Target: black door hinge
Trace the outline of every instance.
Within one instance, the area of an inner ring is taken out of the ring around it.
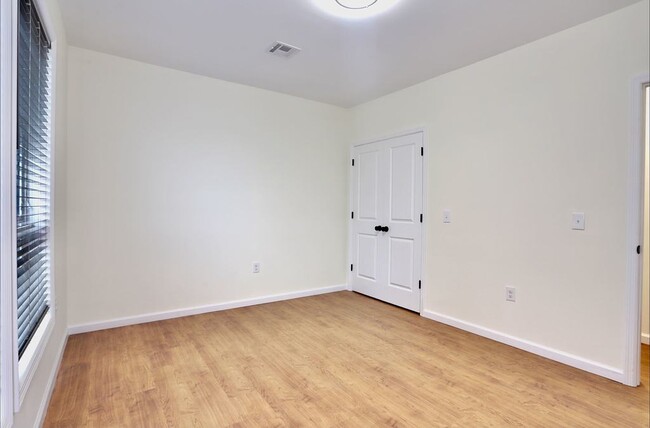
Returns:
[[[353,266],[355,265],[351,264],[351,271],[353,271]]]
[[[351,212],[351,218],[354,219],[354,212]]]
[[[423,223],[423,214],[420,214],[420,223]]]
[[[425,148],[421,147],[421,156],[424,156],[424,149]]]
[[[422,287],[421,280],[419,280],[419,289],[423,288]]]
[[[355,166],[355,161],[356,160],[352,159],[352,166]]]

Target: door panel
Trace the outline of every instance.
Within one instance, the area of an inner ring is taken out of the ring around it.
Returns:
[[[359,175],[359,201],[358,212],[360,218],[368,220],[376,220],[378,217],[378,190],[379,156],[379,151],[375,150],[370,152],[360,153],[358,161]]]
[[[352,190],[353,206],[356,214],[352,222],[352,255],[353,261],[352,286],[353,290],[417,312],[420,310],[420,295],[419,282],[421,277],[422,249],[422,227],[419,216],[422,212],[423,164],[420,149],[423,143],[422,132],[359,146],[353,148],[353,156],[358,165],[353,167]],[[387,232],[375,231],[375,226],[389,227]]]
[[[390,217],[391,221],[399,221],[414,222],[414,182],[415,176],[414,157],[415,148],[413,144],[409,144],[404,146],[390,147],[390,161],[391,185],[390,190],[391,204]]]
[[[391,236],[389,247],[389,264],[389,284],[394,286],[412,291],[414,287],[413,288],[414,242],[412,239],[395,238]]]
[[[358,275],[367,279],[375,281],[377,280],[377,273],[376,269],[377,259],[377,235],[358,234]]]

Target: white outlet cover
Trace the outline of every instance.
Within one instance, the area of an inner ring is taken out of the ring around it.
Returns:
[[[516,289],[513,287],[507,287],[505,288],[506,294],[506,301],[511,302],[516,302]]]
[[[572,226],[572,230],[585,230],[585,214],[582,212],[575,212],[573,213],[572,214],[572,220],[571,222]]]
[[[261,263],[259,262],[253,262],[252,265],[252,272],[255,273],[260,273],[261,269]]]
[[[450,224],[451,222],[451,210],[447,209],[443,210],[443,223],[446,224]]]

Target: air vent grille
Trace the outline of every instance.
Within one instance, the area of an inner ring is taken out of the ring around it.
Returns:
[[[268,52],[274,55],[284,57],[289,57],[294,55],[301,51],[301,49],[295,46],[294,46],[278,41],[273,43],[269,49]]]

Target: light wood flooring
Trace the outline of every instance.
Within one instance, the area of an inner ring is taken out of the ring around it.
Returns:
[[[361,427],[384,426],[425,427],[647,427],[649,423],[648,346],[643,347],[643,386],[632,388],[420,317],[416,314],[347,291],[326,295],[72,336],[68,342],[44,427],[268,427],[272,426]]]

